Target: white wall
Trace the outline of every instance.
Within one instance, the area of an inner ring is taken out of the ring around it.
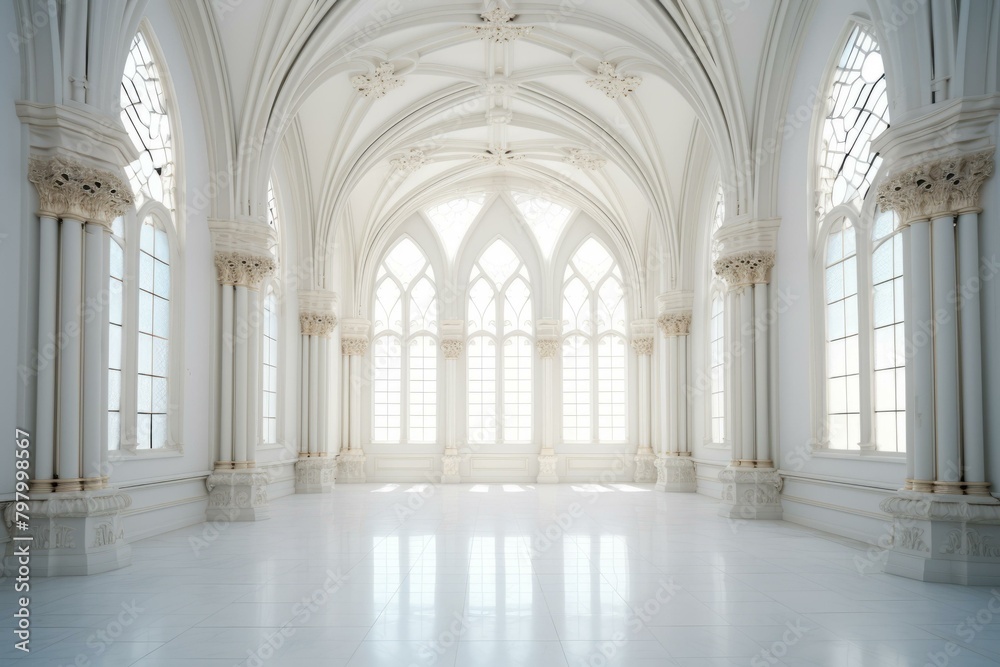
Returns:
[[[776,252],[777,262],[772,274],[772,295],[785,294],[789,304],[777,323],[777,350],[778,464],[786,481],[782,496],[785,519],[871,541],[877,540],[888,518],[877,509],[879,501],[904,483],[904,460],[901,456],[863,457],[857,453],[812,453],[810,443],[817,438],[818,415],[811,414],[811,391],[824,378],[810,377],[810,356],[815,346],[823,343],[811,338],[810,259],[812,255],[807,179],[812,175],[813,111],[816,100],[826,99],[823,84],[830,59],[843,48],[840,37],[852,13],[868,13],[865,0],[846,0],[835,3],[817,3],[801,52],[790,93],[786,118],[791,128],[782,145],[777,211],[781,221]]]
[[[35,312],[33,307],[37,282],[35,263],[29,259],[37,253],[37,219],[31,206],[31,187],[22,175],[27,174],[27,163],[21,147],[22,131],[13,102],[21,97],[21,73],[18,49],[10,44],[10,37],[19,35],[13,3],[1,3],[0,8],[0,33],[7,37],[0,46],[4,53],[0,60],[0,119],[0,172],[7,176],[0,180],[0,201],[4,202],[5,213],[0,224],[0,282],[4,287],[0,292],[0,309],[8,315],[0,320],[0,423],[2,427],[0,453],[0,500],[12,499],[14,490],[14,428],[29,428],[33,421],[34,411],[33,382],[24,380],[18,366],[27,361],[34,346],[26,343],[36,338],[37,322],[27,314]]]

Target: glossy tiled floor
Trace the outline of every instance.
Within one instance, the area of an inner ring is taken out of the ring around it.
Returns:
[[[644,485],[583,486],[463,485],[442,487],[403,484],[339,486],[331,496],[292,496],[272,503],[272,519],[260,523],[193,527],[134,544],[132,567],[96,577],[36,580],[33,607],[35,634],[30,658],[16,657],[9,639],[0,649],[0,665],[182,667],[458,666],[487,667],[780,665],[963,666],[1000,664],[1000,614],[994,622],[989,589],[925,584],[878,573],[880,554],[781,521],[733,523],[715,516],[715,501],[701,496],[656,493]],[[0,601],[11,608],[10,582],[4,583]]]

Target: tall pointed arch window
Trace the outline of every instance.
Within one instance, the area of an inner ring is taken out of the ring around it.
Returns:
[[[278,442],[278,365],[279,311],[278,296],[275,281],[269,278],[263,293],[262,306],[260,369],[261,375],[261,442],[270,444]],[[267,187],[266,217],[268,225],[277,232],[279,223],[277,202],[273,182],[269,179]],[[273,256],[278,259],[278,248],[276,244],[271,250]]]
[[[614,259],[602,244],[592,238],[584,242],[570,260],[564,273],[562,307],[563,343],[563,438],[569,442],[623,442],[627,436],[626,393],[627,352],[625,295],[621,271]]]
[[[821,430],[826,446],[835,449],[901,451],[905,449],[905,409],[902,349],[902,245],[891,215],[875,216],[869,195],[881,161],[871,142],[889,126],[888,100],[884,66],[873,30],[856,22],[839,54],[831,78],[816,175],[818,232],[815,254],[822,306],[816,331],[822,331],[823,353],[817,357],[824,370],[821,407],[824,420]]]
[[[532,396],[533,340],[532,296],[527,268],[510,246],[501,239],[496,239],[480,256],[471,269],[468,294],[468,335],[467,358],[468,388],[468,436],[471,443],[526,443],[532,440]]]
[[[897,231],[897,217],[895,213],[887,212],[877,215],[872,235],[873,246],[871,278],[872,282],[872,336],[874,423],[874,442],[878,451],[905,452],[906,434],[905,391],[905,369],[903,251],[902,235]]]
[[[711,442],[721,444],[725,442],[726,435],[725,424],[726,385],[725,316],[725,298],[724,285],[716,278],[710,290],[709,325],[709,350],[708,359],[710,383],[710,394],[708,410],[709,420],[709,430]],[[712,214],[712,236],[710,240],[710,255],[713,262],[719,255],[715,234],[722,227],[725,217],[725,201],[723,188],[720,182],[716,192]]]
[[[438,346],[437,297],[433,270],[421,249],[410,238],[402,238],[388,253],[378,270],[375,287],[373,352],[374,372],[372,387],[372,437],[375,442],[408,443],[431,443],[437,439],[437,370]]]
[[[173,267],[177,260],[171,240],[174,232],[174,150],[163,77],[146,35],[141,30],[134,36],[124,67],[120,93],[121,119],[140,157],[124,168],[134,194],[138,225],[130,228],[132,215],[113,224],[110,243],[111,269],[109,277],[111,292],[109,354],[109,447],[113,448],[122,434],[134,433],[129,445],[137,449],[159,449],[173,445],[170,431],[171,395]],[[124,410],[125,404],[132,407],[127,415]]]
[[[823,214],[838,205],[865,200],[882,159],[872,148],[872,140],[888,127],[889,121],[887,91],[883,61],[873,31],[865,26],[855,24],[841,53],[831,83],[827,105],[828,113],[823,126],[819,192],[821,196],[820,210]]]

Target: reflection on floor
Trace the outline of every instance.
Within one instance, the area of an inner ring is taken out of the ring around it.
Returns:
[[[134,544],[132,567],[96,577],[34,580],[32,654],[22,658],[8,639],[0,650],[0,665],[186,667],[489,666],[856,665],[879,667],[911,665],[996,665],[1000,659],[1000,593],[988,589],[926,584],[879,573],[880,554],[787,523],[730,521],[716,516],[716,501],[700,496],[657,493],[646,485],[340,485],[331,496],[292,496],[274,502],[270,521],[196,526]],[[5,581],[0,596],[5,609],[13,608],[12,584]]]

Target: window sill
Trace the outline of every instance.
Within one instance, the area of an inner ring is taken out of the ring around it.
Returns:
[[[703,444],[706,449],[717,450],[724,450],[728,451],[732,449],[729,443],[722,443],[710,441],[705,441]]]
[[[905,462],[906,456],[905,452],[901,453],[897,453],[883,452],[875,450],[847,450],[817,449],[811,453],[811,458],[820,458],[850,460],[858,460],[897,463]]]
[[[109,451],[108,460],[112,462],[135,461],[142,460],[166,458],[174,458],[183,457],[183,448],[177,444],[171,447],[154,449],[122,449]]]

